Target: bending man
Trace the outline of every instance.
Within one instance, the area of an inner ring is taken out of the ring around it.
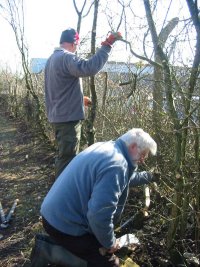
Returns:
[[[64,170],[53,185],[43,202],[41,208],[41,212],[43,219],[43,225],[47,233],[59,244],[74,254],[88,262],[88,267],[119,266],[118,260],[113,253],[119,249],[114,232],[114,225],[120,219],[128,194],[129,187],[150,183],[153,178],[147,171],[137,172],[137,166],[147,158],[149,153],[155,155],[157,150],[157,145],[150,135],[141,129],[132,129],[120,137],[115,141],[99,142],[89,147],[76,156]],[[100,254],[99,250],[102,246],[108,252],[104,256]]]

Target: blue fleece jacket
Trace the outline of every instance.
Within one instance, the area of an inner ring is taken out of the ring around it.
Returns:
[[[44,200],[41,207],[41,214],[53,227],[64,233],[76,236],[78,236],[90,233],[94,234],[103,247],[109,248],[113,246],[115,242],[114,227],[115,222],[119,219],[124,208],[128,193],[129,186],[134,186],[149,183],[151,178],[147,172],[136,172],[136,166],[133,166],[132,162],[129,156],[127,148],[125,144],[122,140],[118,139],[117,141],[100,142],[91,146],[76,156],[64,170],[53,185]]]

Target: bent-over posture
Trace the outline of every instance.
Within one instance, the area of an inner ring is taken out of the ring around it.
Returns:
[[[55,182],[42,203],[41,212],[43,219],[43,225],[47,233],[59,244],[77,256],[87,261],[89,267],[94,267],[119,266],[119,260],[113,253],[119,249],[114,232],[114,226],[119,219],[123,211],[128,194],[129,187],[146,184],[152,181],[152,175],[145,171],[141,172],[137,172],[137,165],[142,162],[147,158],[149,153],[155,155],[157,150],[157,145],[150,135],[141,129],[132,129],[120,137],[116,141],[100,142],[94,144],[76,156],[63,171]],[[103,257],[98,250],[104,246],[107,252]]]

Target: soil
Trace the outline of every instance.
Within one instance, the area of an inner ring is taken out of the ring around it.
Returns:
[[[40,206],[43,199],[50,188],[54,181],[54,159],[55,151],[46,143],[38,138],[37,134],[31,131],[21,122],[6,116],[4,112],[0,112],[0,200],[5,213],[7,215],[15,199],[19,199],[19,202],[7,228],[0,228],[0,267],[26,267],[30,266],[30,255],[34,242],[35,234],[43,231],[40,219]],[[165,245],[165,240],[167,229],[167,225],[163,223],[161,214],[167,217],[166,203],[161,199],[152,198],[152,213],[151,210],[147,220],[141,219],[135,224],[130,225],[129,232],[137,234],[141,244],[132,248],[132,250],[126,251],[131,259],[141,267],[154,267],[161,266],[165,267],[178,266],[199,266],[195,264],[187,264],[183,263],[183,265],[176,264],[177,258],[171,264]],[[131,190],[129,197],[122,219],[125,221],[138,211],[144,206],[144,197],[141,188]]]
[[[50,147],[41,140],[24,126],[22,122],[14,120],[11,118],[6,116],[4,112],[0,112],[0,199],[5,215],[7,215],[15,199],[19,199],[18,204],[7,228],[0,228],[0,266],[5,267],[30,266],[29,256],[35,234],[37,232],[41,231],[41,224],[39,218],[40,214],[39,211],[41,202],[53,182],[53,162],[54,153]]]

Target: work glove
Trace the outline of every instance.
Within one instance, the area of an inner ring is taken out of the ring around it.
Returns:
[[[100,44],[103,45],[111,46],[113,45],[115,41],[123,39],[122,38],[122,36],[120,32],[111,32],[110,35],[106,38],[107,39]]]
[[[151,176],[151,182],[159,183],[161,177],[161,173],[157,170],[151,170],[153,171],[149,171],[148,174],[149,175]]]
[[[89,106],[93,103],[92,102],[90,98],[86,96],[84,96],[84,106],[88,107]]]

